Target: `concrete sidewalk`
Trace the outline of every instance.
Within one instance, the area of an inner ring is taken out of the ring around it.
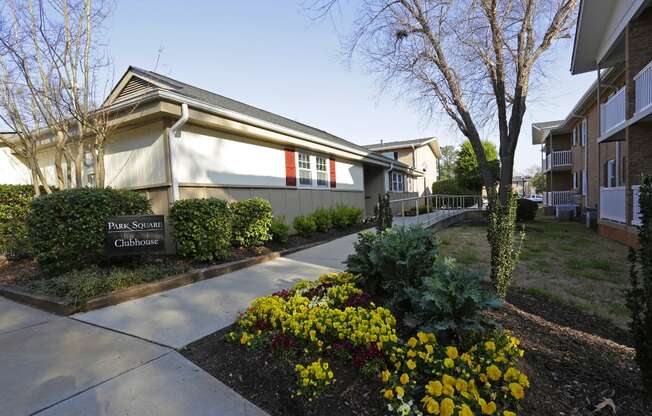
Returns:
[[[266,415],[262,411],[171,349],[129,336],[117,333],[70,319],[53,315],[0,298],[0,416],[45,415],[175,415]]]

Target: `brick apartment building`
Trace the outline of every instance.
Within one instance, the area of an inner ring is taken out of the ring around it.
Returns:
[[[595,70],[597,79],[577,103],[564,120],[532,124],[532,144],[540,144],[542,149],[542,167],[547,176],[547,191],[544,195],[544,204],[550,212],[566,207],[574,207],[579,215],[591,215],[596,216],[600,233],[628,244],[635,243],[638,220],[638,187],[641,174],[652,174],[652,7],[649,0],[621,0],[615,1],[581,0],[571,66],[573,75]]]

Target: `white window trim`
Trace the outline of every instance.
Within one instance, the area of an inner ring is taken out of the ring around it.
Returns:
[[[392,171],[391,173],[390,184],[390,189],[394,192],[405,192],[406,181],[406,177],[405,173],[396,171]],[[400,190],[396,189],[394,186],[394,176],[395,174],[397,178],[396,183],[402,185],[402,189]],[[402,179],[400,182],[397,177],[401,177]]]
[[[616,161],[613,159],[607,161],[607,187],[614,187],[618,185],[616,181]]]
[[[581,124],[581,144],[582,146],[586,146],[587,142],[588,132],[588,123],[586,118],[583,118]]]
[[[318,154],[302,151],[295,151],[297,163],[296,165],[297,173],[297,187],[307,189],[316,189],[327,190],[331,188],[331,172],[330,159],[327,155]],[[311,184],[301,184],[299,157],[300,154],[307,156],[310,164]],[[324,158],[326,165],[326,184],[318,185],[317,174],[317,157]]]

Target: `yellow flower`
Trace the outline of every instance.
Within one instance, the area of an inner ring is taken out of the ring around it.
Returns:
[[[430,399],[427,403],[425,407],[428,414],[439,414],[440,411],[439,404],[436,400]]]
[[[425,348],[427,352],[427,353],[432,354],[433,352],[433,346],[428,344],[428,345],[425,346]]]
[[[388,400],[392,400],[394,396],[393,390],[391,389],[386,389],[384,392],[384,398]]]
[[[487,369],[487,374],[490,380],[496,381],[500,379],[502,374],[499,368],[496,366],[492,364]]]
[[[438,398],[442,393],[443,384],[439,381],[431,381],[426,385],[426,390],[429,394]]]
[[[503,412],[503,416],[517,416],[517,414],[516,413],[511,411],[506,410]]]
[[[496,350],[496,346],[494,342],[492,341],[488,341],[484,343],[485,350],[490,351],[494,351]]]
[[[416,356],[416,352],[413,350],[411,349],[407,351],[407,356],[410,358],[414,358]]]
[[[443,384],[445,385],[454,386],[456,379],[453,377],[447,374],[444,374],[442,378]]]
[[[462,379],[458,379],[456,382],[455,387],[458,391],[463,392],[465,392],[467,389],[467,383],[466,381]]]
[[[398,398],[402,398],[403,397],[405,393],[404,389],[400,386],[397,386],[395,389],[396,394]]]
[[[454,387],[450,385],[444,385],[442,391],[442,392],[444,395],[452,397],[454,394]]]
[[[495,413],[497,409],[496,410],[496,406],[495,402],[492,401],[488,403],[484,403],[481,405],[482,411],[482,413],[486,415],[491,415]]]
[[[421,331],[417,333],[417,337],[421,343],[427,343],[429,338],[427,334]]]
[[[453,415],[454,407],[455,409],[454,403],[450,398],[446,398],[441,401],[440,406],[440,415],[443,416],[451,416]]]
[[[454,361],[452,359],[448,358],[447,358],[445,359],[444,360],[444,365],[446,368],[450,368],[454,367]]]
[[[386,383],[389,380],[390,376],[390,372],[387,370],[385,370],[381,372],[381,380]]]
[[[515,399],[519,400],[523,399],[524,395],[524,391],[522,386],[520,384],[516,383],[510,383],[509,386],[510,391],[512,395]]]
[[[508,368],[504,375],[504,380],[507,381],[517,380],[519,377],[520,372],[515,368],[513,367],[509,367],[511,368]]]
[[[525,388],[528,388],[530,385],[528,377],[524,374],[521,373],[519,376],[518,380],[519,384]]]
[[[459,415],[462,416],[472,416],[474,415],[470,408],[465,404],[463,404],[460,410]]]
[[[409,378],[408,374],[404,373],[400,376],[400,380],[401,384],[407,384],[409,382]]]
[[[449,358],[454,360],[454,359],[458,358],[458,352],[457,348],[453,346],[450,346],[446,348],[446,354],[448,357]]]
[[[407,366],[410,370],[414,370],[416,367],[416,363],[412,360],[411,359],[407,361]]]
[[[407,344],[410,348],[414,348],[417,344],[417,339],[413,337],[412,337],[408,340]]]

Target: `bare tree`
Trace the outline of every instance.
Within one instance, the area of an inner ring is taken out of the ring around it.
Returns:
[[[92,136],[106,130],[106,116],[99,116],[96,102],[97,78],[99,73],[108,66],[95,37],[109,11],[107,4],[100,0],[22,0],[7,0],[5,13],[2,14],[4,25],[0,26],[0,54],[5,56],[5,72],[14,74],[14,87],[20,84],[24,85],[30,100],[34,103],[33,110],[35,114],[23,113],[18,117],[42,120],[42,125],[37,126],[32,123],[22,123],[38,141],[51,140],[55,146],[54,163],[58,186],[82,186],[83,164],[87,152],[97,155],[99,146],[103,155],[104,140]],[[103,175],[98,179],[96,185],[103,186]],[[66,164],[65,175],[62,167],[64,160]],[[4,105],[6,114],[8,106]]]
[[[488,238],[492,248],[492,280],[510,280],[518,253],[513,247],[513,239],[506,234],[515,230],[509,208],[512,204],[511,187],[515,152],[526,108],[526,101],[532,80],[542,68],[537,67],[538,60],[558,39],[568,37],[574,22],[576,0],[365,0],[359,7],[354,32],[347,47],[349,54],[358,52],[366,59],[371,71],[379,73],[384,81],[411,93],[426,106],[443,110],[471,144],[477,157],[485,186],[491,195],[498,183],[498,195],[490,199],[490,211],[497,221],[488,228]],[[497,127],[499,138],[500,175],[497,179],[492,172],[484,152],[479,130],[490,124]],[[322,17],[337,4],[337,0],[317,1],[310,6]],[[497,288],[502,296],[505,292]],[[504,234],[496,237],[495,232]]]

